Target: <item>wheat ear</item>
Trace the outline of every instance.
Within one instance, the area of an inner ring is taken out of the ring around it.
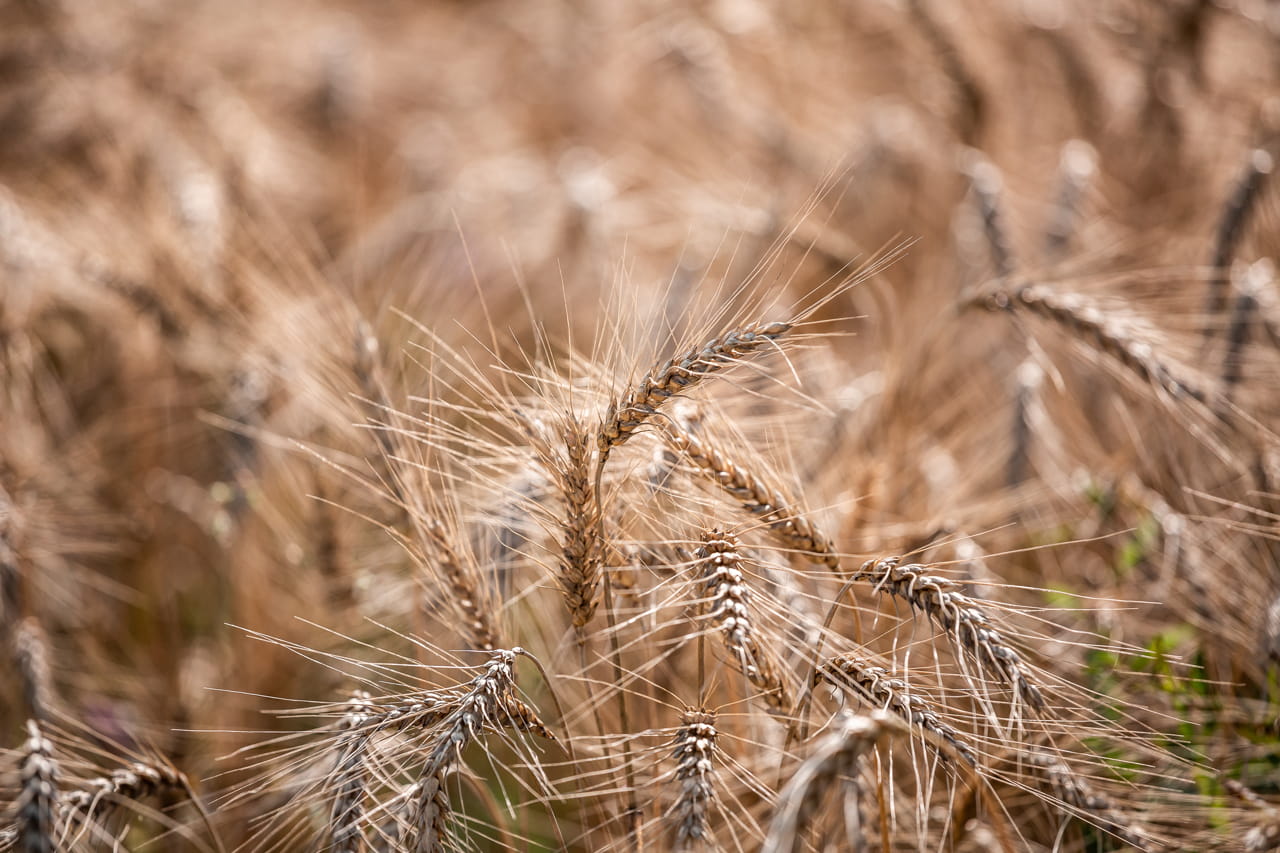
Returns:
[[[815,672],[814,683],[824,680],[840,689],[854,694],[871,706],[894,713],[910,724],[946,743],[952,752],[972,767],[977,765],[976,755],[957,730],[942,721],[927,700],[913,693],[905,681],[891,676],[889,670],[856,653],[846,653],[824,662]],[[938,753],[947,758],[948,752],[943,750]]]
[[[338,727],[345,732],[338,742],[336,764],[333,782],[335,792],[329,825],[330,849],[338,853],[362,853],[363,839],[360,828],[363,812],[362,804],[364,799],[367,771],[365,757],[371,734],[362,729],[374,710],[369,694],[358,690],[347,704],[347,710]]]
[[[500,631],[493,615],[498,611],[492,605],[474,566],[461,555],[446,532],[443,524],[431,516],[417,519],[433,548],[436,567],[443,576],[451,593],[450,599],[462,620],[464,635],[475,650],[494,651],[499,644]]]
[[[442,731],[435,739],[420,777],[412,810],[416,853],[433,853],[444,848],[446,841],[448,802],[444,787],[446,773],[460,758],[467,745],[485,731],[500,728],[503,723],[534,726],[545,733],[546,727],[532,715],[530,709],[522,703],[513,706],[515,683],[515,659],[525,651],[515,648],[494,651],[483,672],[474,678],[467,689],[459,695],[454,706],[441,721]]]
[[[1147,851],[1154,848],[1154,840],[1145,831],[1129,822],[1115,812],[1113,803],[1106,797],[1096,792],[1087,781],[1058,758],[1040,751],[1033,751],[1028,756],[1030,762],[1044,778],[1055,795],[1065,804],[1090,818],[1097,826],[1138,851]]]
[[[963,648],[970,652],[981,665],[994,671],[1003,682],[1013,687],[1016,695],[1038,711],[1048,710],[1042,693],[1029,677],[1020,656],[1001,636],[985,613],[974,600],[964,595],[950,579],[928,574],[928,567],[916,564],[902,565],[899,557],[866,561],[850,581],[871,581],[877,590],[905,600],[914,610],[925,614]]]
[[[690,430],[674,422],[666,424],[664,430],[668,438],[698,469],[732,497],[750,514],[760,519],[784,546],[815,562],[825,565],[834,572],[840,573],[840,561],[833,544],[808,518],[791,505],[781,490],[768,483],[763,477],[733,462],[726,453],[706,437],[694,435]]]
[[[704,617],[721,634],[725,647],[736,667],[761,694],[773,713],[784,716],[792,711],[794,702],[791,689],[781,675],[781,670],[767,646],[760,645],[749,607],[751,594],[743,568],[743,560],[736,537],[714,529],[704,534],[702,544],[696,552],[705,594]]]
[[[1102,311],[1078,294],[1057,292],[1043,285],[1026,284],[1012,291],[996,290],[986,295],[985,304],[993,310],[1025,310],[1067,329],[1099,351],[1112,357],[1145,382],[1156,385],[1175,398],[1188,398],[1204,403],[1210,395],[1188,377],[1179,375],[1174,368],[1162,361],[1150,345],[1136,339],[1123,324],[1107,318]]]
[[[972,191],[983,223],[983,229],[989,248],[996,276],[1001,279],[1009,278],[1015,271],[1014,255],[1005,225],[1001,204],[1002,177],[998,169],[985,159],[980,159],[970,169]]]
[[[673,757],[676,763],[675,780],[679,789],[674,813],[676,820],[675,829],[676,849],[683,851],[698,848],[710,843],[709,811],[715,801],[714,779],[717,756],[717,715],[712,711],[690,708],[685,711],[673,742]]]
[[[599,604],[599,589],[603,559],[603,552],[598,515],[599,509],[590,474],[591,455],[588,437],[572,422],[563,432],[567,453],[565,467],[552,466],[552,473],[561,491],[566,512],[562,522],[563,536],[559,580],[574,626],[580,632],[591,620]]]
[[[59,768],[52,754],[52,744],[42,733],[38,724],[33,720],[28,720],[26,725],[28,737],[22,749],[22,759],[20,767],[20,782],[21,788],[15,808],[18,846],[23,853],[56,853],[58,833],[57,808]]]
[[[1244,849],[1250,853],[1262,853],[1280,848],[1280,811],[1264,800],[1255,792],[1235,780],[1227,779],[1222,781],[1223,789],[1251,807],[1258,813],[1259,820],[1243,835]]]
[[[41,722],[47,721],[54,701],[54,695],[45,634],[37,620],[29,615],[21,621],[13,631],[12,642],[13,658],[21,678],[24,698],[31,718]]]
[[[705,378],[722,370],[733,363],[773,345],[773,341],[789,331],[793,326],[784,320],[765,323],[754,323],[731,331],[656,367],[628,392],[622,400],[611,402],[597,437],[601,468],[612,449],[622,445],[671,398],[695,386]]]

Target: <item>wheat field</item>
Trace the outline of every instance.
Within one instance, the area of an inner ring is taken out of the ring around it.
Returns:
[[[1280,851],[1280,288],[1272,259],[1280,250],[1280,6],[1269,0],[705,0],[233,1],[0,1],[0,828],[0,850],[347,851]]]

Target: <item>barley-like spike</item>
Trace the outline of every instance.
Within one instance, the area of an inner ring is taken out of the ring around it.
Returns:
[[[674,811],[676,819],[675,829],[676,849],[684,851],[706,846],[710,841],[709,811],[715,800],[714,782],[717,747],[716,714],[710,710],[689,708],[685,711],[674,739],[673,756],[677,766],[674,777],[680,789]]]
[[[752,354],[765,348],[793,327],[783,320],[766,323],[754,323],[734,330],[709,341],[699,349],[693,349],[655,368],[619,402],[611,402],[597,437],[597,444],[600,454],[599,464],[603,465],[610,451],[626,442],[635,430],[651,418],[668,400],[698,384],[701,380]]]
[[[779,795],[768,834],[761,849],[762,853],[789,853],[800,845],[804,826],[826,793],[844,779],[856,785],[860,760],[887,732],[892,719],[884,712],[876,711],[864,716],[844,712],[818,744],[811,755],[792,773],[791,779]]]
[[[1063,294],[1038,284],[1026,284],[1012,291],[998,290],[986,294],[984,300],[974,300],[971,304],[983,304],[994,310],[1026,310],[1070,330],[1097,350],[1114,358],[1145,382],[1156,385],[1175,398],[1188,398],[1204,403],[1210,395],[1190,378],[1178,375],[1173,368],[1162,361],[1150,345],[1132,337],[1123,325],[1107,319],[1103,312],[1077,294]]]
[[[572,424],[563,432],[567,450],[566,464],[556,472],[556,479],[562,492],[566,514],[562,522],[563,539],[559,579],[575,628],[582,629],[590,622],[599,604],[599,588],[603,558],[598,515],[599,511],[590,472],[590,450],[588,437]]]
[[[846,653],[824,662],[814,674],[815,684],[822,680],[856,695],[870,705],[896,714],[908,723],[936,736],[950,746],[956,755],[971,766],[977,766],[976,755],[957,730],[943,722],[925,699],[913,693],[905,681],[891,677],[889,670],[856,653]],[[940,755],[949,757],[943,750]]]
[[[365,848],[360,826],[364,815],[362,804],[364,799],[367,769],[365,763],[365,755],[371,734],[363,729],[374,708],[369,695],[363,691],[356,691],[347,705],[348,709],[339,726],[344,732],[338,743],[336,764],[333,782],[335,793],[329,825],[330,849],[338,853],[360,853]]]
[[[1211,265],[1212,269],[1206,306],[1206,324],[1203,337],[1209,338],[1212,334],[1214,320],[1226,307],[1229,278],[1229,269],[1267,176],[1272,171],[1274,163],[1271,155],[1263,149],[1256,149],[1250,152],[1248,161],[1234,188],[1220,217],[1216,232]]]
[[[189,787],[186,777],[169,764],[156,762],[133,762],[126,767],[115,770],[109,775],[90,780],[79,789],[68,792],[60,798],[58,809],[61,824],[65,826],[86,826],[92,821],[102,821],[104,814],[109,814],[123,803],[142,801],[160,792],[175,791],[187,792]]]
[[[837,574],[840,570],[840,561],[833,544],[815,525],[788,502],[782,492],[751,471],[736,464],[708,438],[695,435],[681,425],[668,423],[665,430],[667,437],[700,470],[737,501],[749,513],[764,522],[783,545],[796,551],[811,561],[823,564]]]
[[[1069,806],[1091,817],[1098,827],[1140,851],[1159,849],[1148,833],[1124,819],[1114,811],[1114,804],[1106,797],[1096,792],[1085,779],[1077,774],[1060,759],[1042,751],[1033,751],[1028,754],[1029,761],[1044,778],[1055,795]]]
[[[742,558],[736,537],[714,529],[703,534],[703,543],[696,552],[705,593],[704,616],[721,634],[726,649],[738,669],[762,695],[772,712],[785,716],[793,710],[794,705],[792,693],[768,647],[759,643],[749,606],[751,595],[742,566]]]
[[[876,588],[904,600],[916,611],[924,613],[963,648],[970,652],[980,664],[994,671],[1003,682],[1013,687],[1016,695],[1040,712],[1047,709],[1042,693],[1029,677],[1020,656],[1003,638],[977,603],[958,590],[956,583],[947,578],[928,574],[928,567],[916,564],[902,565],[900,556],[885,559],[867,560],[852,578],[872,582]]]
[[[417,832],[413,849],[414,853],[445,853],[448,836],[448,820],[451,813],[451,808],[446,788],[447,767],[441,765],[434,773],[415,784],[409,793],[413,807],[410,811],[410,819]]]
[[[52,753],[52,744],[42,733],[36,721],[28,720],[26,725],[28,737],[22,749],[22,759],[20,767],[20,791],[15,805],[17,838],[21,853],[56,853],[58,833],[57,809],[59,769]]]

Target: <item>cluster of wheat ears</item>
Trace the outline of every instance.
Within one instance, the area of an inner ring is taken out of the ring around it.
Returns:
[[[529,850],[942,851],[1275,850],[1280,839],[1280,289],[1271,264],[1280,212],[1269,185],[1280,142],[1280,20],[1269,2],[944,2],[470,3],[218,2],[77,4],[34,0],[0,5],[0,701],[0,850],[372,851]]]

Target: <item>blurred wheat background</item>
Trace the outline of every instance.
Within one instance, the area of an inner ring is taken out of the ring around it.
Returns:
[[[1280,202],[1271,174],[1280,151],[1280,4],[1266,0],[709,0],[702,2],[224,0],[0,1],[0,850],[630,850],[1280,850],[1280,383]]]

